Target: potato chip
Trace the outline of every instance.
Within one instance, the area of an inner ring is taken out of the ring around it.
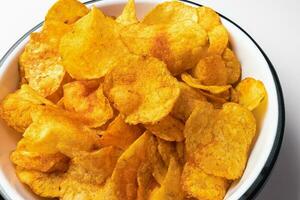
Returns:
[[[24,132],[26,128],[32,123],[31,114],[38,106],[42,106],[46,105],[55,107],[55,105],[51,102],[41,96],[27,85],[22,85],[21,89],[20,89],[4,98],[0,104],[0,118],[4,119],[7,124],[19,132]]]
[[[223,60],[221,56],[219,55],[213,55],[204,58],[200,60],[196,67],[192,69],[192,75],[199,80],[202,84],[210,86],[211,85],[218,85],[222,86],[227,84],[227,69]]]
[[[32,117],[33,123],[28,127],[23,135],[24,144],[25,144],[28,151],[41,153],[54,154],[60,152],[72,158],[72,154],[77,151],[91,151],[99,146],[99,139],[95,131],[88,128],[81,122],[76,117],[73,113],[68,113],[61,110],[46,109],[42,109],[32,113]]]
[[[176,159],[178,159],[178,155],[176,149],[175,143],[170,142],[157,138],[158,140],[158,151],[166,166],[169,166],[170,160],[172,157]]]
[[[251,111],[258,107],[259,105],[267,95],[266,90],[263,83],[260,81],[249,77],[244,79],[240,82],[239,83],[236,88],[235,88],[238,94],[238,103]]]
[[[215,107],[215,108],[219,108],[222,107],[223,104],[227,102],[226,98],[223,97],[221,92],[220,95],[216,94],[212,94],[207,92],[201,91],[200,91],[202,95],[206,97],[208,101],[208,102],[212,103]],[[226,90],[224,93],[227,92]],[[232,89],[231,87],[230,90]]]
[[[135,1],[133,0],[128,0],[128,1],[122,12],[122,14],[118,17],[117,17],[116,21],[121,24],[124,25],[129,25],[133,24],[138,23],[138,20],[136,16]]]
[[[223,53],[222,57],[225,63],[227,71],[228,80],[228,84],[232,84],[236,83],[239,79],[241,75],[241,67],[240,63],[237,58],[233,51],[228,48],[226,48]]]
[[[128,52],[126,48],[120,39],[118,31],[118,24],[112,19],[106,16],[98,9],[94,7],[90,12],[75,23],[71,31],[64,36],[61,41],[59,51],[62,56],[63,65],[68,73],[74,78],[79,80],[86,79],[94,79],[103,77],[114,67],[122,62],[122,58],[126,56]]]
[[[96,84],[90,81],[76,81],[63,85],[64,95],[64,105],[65,109],[71,111],[76,112],[80,114],[89,121],[88,125],[92,128],[96,128],[101,126],[107,122],[107,121],[113,117],[113,110],[110,105],[108,99],[104,96],[103,91],[101,85],[99,88],[99,83],[96,82]]]
[[[87,14],[89,10],[88,9],[85,5],[76,0],[58,0],[49,10],[46,16],[45,20],[48,21],[58,21],[67,24],[71,24],[78,20],[80,18]]]
[[[226,103],[220,111],[213,116],[209,116],[214,118],[214,123],[207,126],[200,125],[198,128],[198,132],[201,138],[210,131],[212,136],[211,142],[206,144],[205,148],[198,147],[194,155],[195,159],[196,165],[200,167],[205,173],[220,177],[223,177],[232,180],[239,178],[241,176],[246,165],[249,150],[256,132],[256,122],[252,113],[245,108],[235,103]],[[211,122],[213,120],[208,118]]]
[[[212,9],[208,7],[202,6],[197,8],[198,18],[198,23],[208,32],[212,30],[217,26],[221,24],[220,18],[218,14]]]
[[[218,85],[211,86],[207,86],[201,83],[201,81],[197,79],[192,77],[192,76],[187,73],[182,73],[181,76],[182,80],[188,84],[190,86],[194,88],[195,88],[207,91],[214,94],[218,94],[223,92],[226,91],[231,88],[231,85],[218,86]]]
[[[22,182],[29,186],[34,193],[40,196],[45,197],[52,198],[59,197],[60,195],[60,186],[64,178],[64,174],[55,172],[53,173],[45,173],[32,170],[26,170],[19,167],[17,167],[16,170],[17,175],[21,182]]]
[[[137,200],[148,200],[151,192],[153,188],[154,188],[158,185],[152,175],[153,167],[151,162],[146,161],[140,166],[137,172],[137,182],[138,186],[137,193]]]
[[[192,197],[199,199],[212,200],[221,200],[223,199],[225,195],[230,182],[223,178],[214,176],[213,175],[209,175],[205,173],[199,168],[192,163],[187,163],[184,167],[182,175],[182,180],[183,190],[186,192],[187,196]]]
[[[109,125],[105,131],[104,131],[102,136],[100,139],[100,145],[103,146],[114,146],[122,149],[125,150],[141,135],[143,131],[139,126],[132,125],[126,124],[124,120],[119,114]]]
[[[185,83],[183,82],[179,82],[180,94],[171,112],[171,115],[178,119],[182,120],[184,122],[186,121],[196,106],[202,101],[206,101],[206,98],[199,92],[189,86]]]
[[[228,44],[229,38],[229,37],[228,33],[226,29],[223,25],[220,25],[215,27],[208,33],[209,43],[208,54],[212,55],[215,54],[222,55]]]
[[[163,62],[151,57],[142,57],[132,56],[127,62],[123,61],[123,64],[118,67],[113,69],[105,78],[104,87],[104,91],[107,95],[110,101],[114,103],[115,108],[123,115],[125,116],[125,122],[132,124],[145,123],[154,123],[160,120],[170,112],[179,95],[179,90],[177,80],[171,76]]]
[[[145,125],[145,128],[158,137],[167,141],[183,141],[184,139],[183,131],[184,127],[184,124],[180,121],[179,120],[172,117],[173,116],[168,115],[161,120],[154,124],[149,124]]]
[[[175,200],[180,200],[184,199],[184,195],[182,190],[180,181],[181,179],[182,168],[178,161],[174,158],[171,158],[167,173],[164,181],[160,188],[152,193],[149,199],[158,200],[172,200],[177,199]]]
[[[205,55],[208,43],[207,35],[200,25],[192,21],[185,21],[172,24],[162,24],[152,25],[136,24],[123,28],[121,32],[121,36],[122,40],[128,48],[131,53],[142,55],[149,55],[157,58],[165,62],[168,68],[172,74],[177,75],[186,70],[194,67],[198,63],[199,59]]]
[[[157,24],[161,24],[176,23],[184,21],[189,20],[196,22],[198,22],[197,10],[196,9],[181,2],[176,1],[173,1],[169,2],[164,2],[159,4],[146,15],[142,21],[142,23],[149,25]]]

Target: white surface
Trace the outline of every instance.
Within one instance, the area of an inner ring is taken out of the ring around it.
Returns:
[[[298,65],[299,56],[300,38],[299,40],[300,30],[298,19],[300,19],[300,2],[296,0],[282,1],[274,1],[268,0],[262,1],[256,0],[248,1],[228,0],[226,1],[197,1],[203,4],[210,5],[215,9],[231,19],[244,28],[261,46],[267,54],[273,63],[279,75],[285,96],[286,108],[286,131],[282,151],[277,164],[269,181],[262,193],[259,195],[258,199],[300,199],[300,193],[299,189],[300,185],[300,162],[299,158],[300,142],[300,136],[297,132],[300,127],[298,120],[300,116],[300,107],[297,105],[300,95],[298,87],[300,83],[300,69]],[[54,1],[52,0],[18,0],[2,0],[0,10],[0,23],[1,27],[0,36],[0,55],[3,55],[8,49],[18,38],[43,19],[44,14],[48,8]]]

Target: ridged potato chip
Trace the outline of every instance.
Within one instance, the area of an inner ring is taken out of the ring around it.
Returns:
[[[146,123],[145,128],[158,137],[167,141],[183,141],[184,139],[183,131],[184,127],[184,124],[179,120],[169,115],[166,116],[166,117],[154,124],[147,124]]]
[[[266,90],[263,83],[260,81],[249,77],[244,79],[240,82],[239,83],[235,89],[238,94],[238,103],[251,111],[258,107],[259,105],[267,95]]]
[[[102,88],[97,81],[94,83],[96,81],[76,81],[64,85],[63,88],[64,94],[63,101],[65,109],[74,112],[76,112],[84,117],[88,122],[89,127],[94,128],[100,127],[113,117],[113,111],[107,98],[104,96]]]
[[[125,150],[139,137],[140,137],[143,132],[143,131],[139,126],[135,125],[131,125],[127,124],[121,116],[122,115],[118,115],[108,126],[106,130],[104,131],[102,136],[100,139],[100,145],[103,146],[114,146],[119,148]]]
[[[135,1],[133,0],[128,0],[127,4],[126,5],[123,10],[121,15],[117,17],[116,21],[121,24],[127,26],[125,25],[129,25],[134,24],[139,22],[136,16]]]
[[[222,55],[227,46],[229,41],[229,37],[228,33],[226,29],[223,25],[219,25],[215,27],[208,33],[209,43],[209,47],[207,51],[207,53],[211,55],[215,54]]]
[[[67,72],[74,78],[78,80],[100,78],[104,76],[113,68],[122,62],[122,58],[128,54],[128,51],[120,39],[118,31],[118,23],[106,16],[98,9],[94,7],[90,12],[75,23],[71,31],[64,36],[61,41],[59,51],[62,56],[62,62]]]
[[[213,85],[218,85],[222,86],[227,84],[227,69],[223,60],[221,56],[219,55],[213,55],[204,58],[200,60],[196,67],[195,66],[192,70],[192,75],[199,80],[202,84],[210,86]]]
[[[121,36],[122,40],[128,48],[130,52],[140,55],[149,55],[157,58],[165,62],[168,68],[172,74],[177,75],[186,70],[194,67],[198,63],[199,59],[205,55],[208,43],[207,34],[200,25],[195,22],[189,20],[172,24],[162,24],[152,25],[136,24],[126,27],[121,30]]]
[[[196,22],[198,22],[197,10],[196,9],[181,2],[175,1],[171,1],[169,2],[164,2],[160,4],[159,4],[146,15],[142,21],[142,23],[149,25],[157,24],[161,24],[176,23],[184,21],[189,20]]]
[[[29,186],[34,193],[38,195],[43,197],[52,198],[59,197],[60,195],[60,186],[64,178],[64,174],[55,172],[53,173],[45,173],[33,170],[26,170],[19,167],[17,167],[16,171],[17,175],[21,182],[22,182]]]
[[[53,103],[39,95],[37,92],[27,85],[22,85],[21,88],[14,93],[10,94],[4,98],[0,104],[0,117],[5,120],[6,123],[17,131],[23,133],[28,126],[32,123],[31,114],[37,107],[46,105],[56,107]]]
[[[105,77],[104,88],[105,93],[118,111],[125,116],[125,122],[132,124],[145,123],[154,123],[160,120],[170,112],[179,95],[178,81],[170,75],[164,63],[152,57],[144,57],[132,56],[127,62],[123,60],[123,64],[116,68],[115,68]]]
[[[192,197],[199,199],[212,200],[221,200],[223,199],[230,184],[230,182],[224,178],[218,177],[204,173],[202,170],[192,163],[187,163],[184,167],[182,175],[182,183],[183,189],[187,196]]]
[[[178,161],[174,158],[171,158],[167,173],[165,178],[160,188],[154,190],[150,196],[149,200],[183,200],[184,198],[184,194],[181,188],[181,179],[182,167]]]
[[[212,9],[208,7],[202,6],[197,8],[198,19],[198,23],[208,32],[212,30],[217,26],[221,24],[220,18],[218,14]]]
[[[223,53],[222,57],[225,63],[227,71],[228,83],[229,84],[233,84],[237,82],[240,78],[241,74],[241,67],[240,63],[237,58],[233,51],[228,48],[226,48]]]
[[[190,74],[186,73],[182,73],[181,75],[181,79],[190,86],[194,88],[195,88],[207,91],[214,94],[218,94],[226,91],[231,88],[231,85],[224,85],[220,86],[216,85],[212,85],[208,86],[203,84],[199,79],[193,78]]]

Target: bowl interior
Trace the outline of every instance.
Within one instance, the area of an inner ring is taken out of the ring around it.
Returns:
[[[226,195],[225,199],[239,199],[247,190],[251,186],[262,170],[271,151],[275,138],[278,121],[278,104],[276,88],[269,66],[265,59],[259,50],[246,34],[226,19],[222,19],[223,23],[229,31],[231,44],[242,64],[242,77],[251,76],[264,82],[266,88],[268,93],[268,98],[264,102],[262,106],[255,110],[255,116],[258,123],[257,138],[250,155],[248,163],[242,178],[234,183]],[[10,128],[6,126],[4,122],[0,120],[0,188],[7,199],[38,199],[38,197],[31,193],[28,188],[19,182],[15,174],[14,168],[9,159],[9,154],[15,147],[17,142],[20,138],[20,134],[17,133]],[[0,71],[0,101],[9,93],[17,89],[18,81],[18,58],[29,38],[28,36],[17,45],[3,62]],[[115,1],[95,1],[88,6],[95,5],[103,10],[106,14],[114,16],[119,15],[126,1],[124,0],[119,0]],[[138,0],[136,3],[138,17],[141,18],[148,11],[158,3],[163,1],[159,0]]]

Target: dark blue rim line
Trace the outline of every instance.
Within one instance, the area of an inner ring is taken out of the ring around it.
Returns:
[[[284,133],[285,121],[285,111],[283,95],[280,82],[277,74],[275,70],[273,65],[265,53],[262,49],[252,37],[242,28],[237,24],[228,18],[223,15],[219,13],[220,16],[228,21],[234,25],[243,32],[243,33],[247,35],[250,40],[254,43],[261,53],[265,59],[268,64],[273,77],[274,82],[275,82],[278,101],[278,122],[276,135],[272,149],[270,154],[262,170],[259,175],[250,187],[242,196],[240,199],[244,200],[252,199],[256,197],[256,196],[263,187],[273,168],[278,157],[282,143]],[[0,60],[0,68],[7,58],[23,40],[27,38],[31,33],[35,31],[42,26],[43,22],[41,22],[21,37],[6,53]],[[6,193],[2,186],[0,191],[4,198],[8,200],[12,200]],[[187,0],[179,0],[196,6],[201,6],[203,5]],[[84,3],[87,5],[96,2],[97,2],[102,0],[92,0]]]

